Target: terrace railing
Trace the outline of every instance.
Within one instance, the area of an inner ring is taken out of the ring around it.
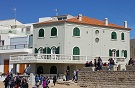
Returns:
[[[56,63],[54,62],[60,63],[64,63],[68,62],[72,63],[76,62],[74,63],[86,63],[86,61],[94,61],[94,59],[98,59],[98,57],[85,56],[81,55],[70,55],[56,54],[24,54],[20,55],[11,55],[10,58],[10,62],[18,62],[18,63],[20,62],[29,63],[27,62],[32,63],[36,62],[43,63],[53,63],[51,62]],[[123,57],[118,57],[120,58],[115,58],[115,61],[118,62],[125,62],[125,58]],[[111,57],[101,57],[101,58],[104,64],[106,61],[106,63],[110,62],[107,60]]]
[[[29,48],[27,44],[19,44],[17,45],[8,45],[0,46],[0,50],[7,50],[14,49],[18,49]]]

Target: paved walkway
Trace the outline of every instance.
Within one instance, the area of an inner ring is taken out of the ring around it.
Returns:
[[[78,87],[76,83],[70,82],[68,83],[64,82],[60,82],[62,83],[57,83],[54,87],[53,83],[51,83],[49,84],[49,88],[81,88],[79,87]],[[0,88],[4,88],[4,85],[2,81],[0,81]],[[32,88],[31,84],[30,86],[29,84],[29,88]],[[42,86],[38,87],[41,88],[42,88]]]

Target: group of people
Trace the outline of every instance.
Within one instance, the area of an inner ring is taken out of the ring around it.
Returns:
[[[5,80],[3,82],[5,86],[5,88],[28,88],[29,86],[27,82],[26,78],[21,78],[19,75],[19,73],[17,76],[13,77],[12,73],[8,73],[6,76]]]
[[[135,65],[135,59],[134,61],[131,57],[128,63],[128,65]]]
[[[50,81],[49,77],[41,75],[36,75],[35,78],[35,86],[38,88],[39,88],[39,87],[41,84],[43,88],[49,88],[49,86],[48,86],[50,82]],[[55,86],[57,79],[55,75],[53,77],[53,82],[54,86]]]
[[[102,62],[102,60],[99,56],[98,59],[94,59],[94,63],[91,62],[93,61],[87,62],[89,61],[86,62],[85,67],[95,67],[95,71],[97,71],[102,70],[102,66],[108,66],[108,70],[110,70],[115,64],[114,60],[111,58],[109,58],[108,63],[108,64]]]

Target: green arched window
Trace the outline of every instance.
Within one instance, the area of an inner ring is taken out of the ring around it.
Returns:
[[[56,50],[56,54],[59,54],[60,52],[60,47],[57,47]]]
[[[73,50],[73,55],[80,55],[80,49],[78,47],[74,47]]]
[[[51,54],[51,50],[48,46],[47,49],[47,54]]]
[[[57,36],[57,30],[54,26],[51,30],[51,36]]]
[[[44,29],[40,29],[39,32],[39,37],[44,37]]]
[[[116,53],[116,57],[119,57],[119,50],[117,50]]]
[[[112,32],[111,35],[111,39],[117,39],[117,35],[116,32]]]
[[[38,49],[36,47],[34,51],[36,53],[38,53]]]
[[[121,40],[124,40],[124,33],[121,33]]]
[[[43,50],[43,53],[46,54],[47,54],[47,51],[46,46]]]
[[[127,50],[125,50],[124,53],[124,57],[127,57]]]
[[[73,31],[73,36],[80,36],[80,29],[78,28],[74,28]]]
[[[80,49],[78,47],[74,47],[73,50],[73,55],[80,55]],[[79,56],[73,56],[73,60],[79,60]]]
[[[113,50],[109,49],[109,56],[112,56],[112,51]]]

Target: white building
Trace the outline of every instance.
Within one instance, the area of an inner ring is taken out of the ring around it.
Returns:
[[[130,42],[130,57],[133,59],[135,59],[135,39],[131,39]]]
[[[29,47],[33,47],[30,44],[31,40],[30,42],[30,38],[32,37],[27,34],[32,34],[33,32],[32,23],[31,25],[29,24],[26,25],[14,19],[10,19],[8,20],[1,20],[0,23],[0,72],[2,73],[6,73],[12,69],[13,68],[13,64],[9,62],[10,56],[11,55],[21,54],[25,54],[32,53],[32,49]],[[17,68],[17,72],[22,73],[23,73],[25,68],[25,64],[21,64],[19,65],[18,63]]]
[[[78,16],[74,17],[70,15],[67,15],[55,16],[51,18],[43,19],[45,18],[41,19],[39,23],[33,24],[34,29],[33,36],[33,54],[21,55],[22,56],[18,55],[11,56],[10,61],[12,63],[13,63],[15,67],[17,63],[30,63],[31,69],[31,73],[34,74],[39,74],[37,73],[44,74],[55,74],[59,73],[60,74],[64,74],[65,71],[68,70],[70,71],[70,75],[72,75],[74,69],[81,69],[87,61],[92,61],[96,58],[100,56],[103,61],[103,62],[107,62],[110,57],[114,58],[118,65],[119,64],[127,64],[128,61],[130,57],[130,28],[127,27],[127,23],[125,20],[124,25],[125,26],[121,26],[114,24],[110,23],[106,17],[104,21],[103,21],[92,18],[87,17],[80,14]]]

